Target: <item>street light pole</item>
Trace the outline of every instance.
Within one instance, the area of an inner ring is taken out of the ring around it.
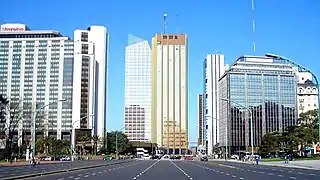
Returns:
[[[70,145],[71,161],[74,161],[73,154],[74,145],[75,139],[75,131],[74,124],[77,122],[81,121],[81,120],[91,116],[95,116],[92,114],[91,115],[87,115],[82,117],[78,120],[76,120],[76,121],[72,123],[71,136]]]
[[[225,139],[226,143],[225,148],[225,158],[227,161],[228,147],[228,133],[227,129],[228,131],[227,127],[227,123],[225,123],[221,121],[217,118],[210,116],[206,116],[204,117],[208,117],[212,119],[216,119],[218,121],[224,124],[225,126]],[[210,130],[211,134],[212,136],[212,133]]]
[[[35,156],[36,152],[36,119],[38,111],[45,108],[46,107],[59,102],[66,101],[66,99],[59,99],[59,100],[52,102],[37,109],[36,108],[35,106],[35,110],[33,118],[33,132],[32,147],[33,151],[32,153],[33,157]]]
[[[241,104],[229,99],[225,98],[221,98],[221,100],[230,102],[235,104],[246,109],[249,112],[250,116],[250,123],[251,139],[251,153],[252,157],[254,154],[254,150],[253,147],[254,149],[253,132],[254,134],[253,129],[253,119],[251,110],[247,107],[243,105],[241,105]]]
[[[320,106],[319,95],[320,94],[319,91],[319,84],[318,80],[316,76],[312,71],[305,67],[301,65],[296,63],[288,58],[278,55],[269,53],[268,53],[264,56],[268,57],[273,58],[280,60],[283,60],[293,65],[299,67],[297,68],[301,68],[304,72],[307,72],[311,74],[314,79],[316,83],[317,88],[318,100],[318,120],[319,128],[318,126],[319,140],[319,146],[320,144],[320,109],[319,111]]]

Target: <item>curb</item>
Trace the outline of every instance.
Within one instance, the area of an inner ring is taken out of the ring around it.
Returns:
[[[34,177],[49,175],[60,173],[70,172],[75,171],[86,169],[90,169],[100,167],[109,166],[113,165],[127,163],[132,161],[124,161],[122,162],[117,162],[110,164],[102,164],[98,165],[90,166],[75,168],[60,170],[44,172],[32,174],[28,174],[19,176],[9,177],[3,178],[0,180],[13,180],[29,178]]]

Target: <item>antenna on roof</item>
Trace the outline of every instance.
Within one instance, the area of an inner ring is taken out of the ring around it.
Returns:
[[[254,4],[254,0],[252,0],[252,24],[253,38],[253,51],[255,54],[256,49],[255,34],[255,19],[254,16],[255,18],[254,13],[254,8],[255,8]]]
[[[167,22],[166,20],[168,15],[166,14],[168,13],[164,13],[164,34],[166,34]]]
[[[177,35],[179,31],[179,16],[177,12],[176,17],[176,29],[177,33],[176,31]]]

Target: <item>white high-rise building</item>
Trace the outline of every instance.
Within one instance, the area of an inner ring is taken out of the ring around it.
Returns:
[[[218,94],[219,92],[218,81],[220,77],[225,73],[224,55],[220,54],[208,54],[204,62],[204,108],[205,124],[204,122],[205,127],[204,132],[205,130],[205,143],[207,150],[208,155],[213,153],[213,148],[219,141],[219,98]]]
[[[151,114],[152,92],[152,70],[151,49],[147,41],[132,35],[128,35],[128,44],[125,50],[125,118],[125,133],[130,141],[145,141],[151,142]]]
[[[73,129],[92,129],[92,134],[97,135],[101,138],[105,137],[107,116],[107,92],[108,78],[107,74],[108,70],[109,36],[106,27],[102,26],[94,26],[89,27],[87,30],[76,30],[74,33],[75,52],[74,69],[74,77],[73,89],[77,89],[82,91],[73,91],[73,108],[72,117]]]
[[[34,136],[35,128],[37,138],[40,136],[51,136],[56,138],[69,140],[72,121],[72,106],[73,80],[74,42],[70,38],[62,35],[59,32],[51,30],[30,30],[25,24],[2,24],[0,34],[0,94],[4,95],[10,102],[11,111],[22,113],[21,119],[16,119],[8,118],[6,124],[0,123],[0,131],[11,129],[13,132],[14,140],[18,140],[18,144],[33,145],[35,141]],[[33,126],[34,119],[36,120],[36,127]],[[37,114],[35,118],[34,113],[37,109]],[[67,101],[61,102],[62,98]]]

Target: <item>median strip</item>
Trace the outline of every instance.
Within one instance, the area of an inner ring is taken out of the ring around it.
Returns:
[[[10,177],[0,178],[3,180],[13,180],[29,178],[41,176],[56,174],[61,173],[76,171],[81,170],[88,169],[92,169],[94,168],[108,166],[120,164],[131,162],[133,161],[121,161],[123,162],[118,162],[107,164],[102,164],[91,166],[82,167],[67,169],[53,171],[43,172],[31,174],[22,175],[18,176]]]

